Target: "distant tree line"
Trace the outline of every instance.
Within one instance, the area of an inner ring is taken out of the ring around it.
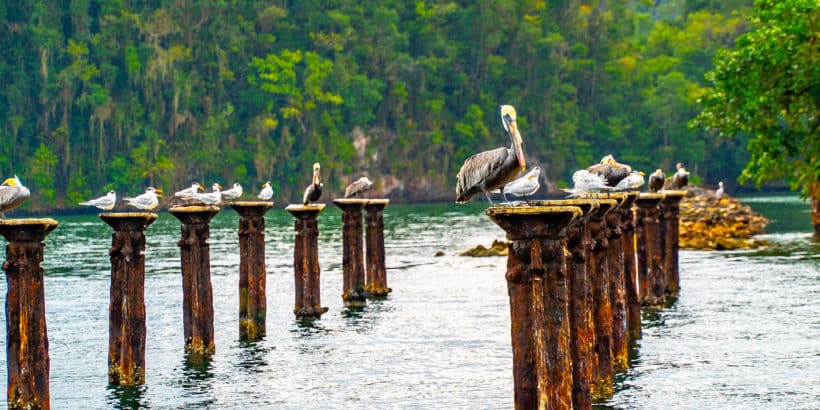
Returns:
[[[706,129],[687,128],[687,122],[701,111],[696,100],[705,88],[704,78],[718,49],[732,47],[734,39],[747,30],[752,0],[571,0],[387,1],[97,0],[49,1],[19,0],[0,3],[0,143],[0,169],[5,177],[16,172],[33,191],[29,208],[73,207],[79,201],[115,188],[121,195],[138,193],[147,184],[171,190],[197,182],[242,182],[249,191],[268,179],[274,183],[276,201],[295,201],[309,181],[312,163],[321,162],[326,187],[338,193],[350,179],[367,172],[380,188],[393,183],[408,200],[452,199],[456,171],[470,154],[508,144],[498,117],[498,104],[515,104],[529,162],[543,167],[548,180],[564,186],[573,172],[609,153],[641,170],[671,169],[680,160],[704,182],[734,181],[748,160],[747,137],[720,139]]]

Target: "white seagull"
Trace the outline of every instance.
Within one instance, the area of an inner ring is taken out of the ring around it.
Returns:
[[[600,175],[583,169],[576,171],[573,175],[573,179],[574,187],[571,189],[562,189],[566,192],[570,194],[569,197],[583,197],[588,196],[594,193],[598,193],[602,191],[609,191],[613,189],[607,185],[605,176]]]
[[[219,183],[214,183],[212,187],[212,192],[208,193],[196,193],[193,198],[207,205],[219,205],[221,202],[221,198],[222,196],[220,191],[222,187]]]
[[[162,190],[158,188],[148,187],[144,193],[135,197],[131,198],[123,198],[126,204],[142,210],[151,210],[157,207],[159,202],[158,199],[161,195]]]
[[[262,190],[260,192],[258,196],[258,198],[262,200],[267,201],[271,199],[273,195],[273,190],[270,181],[268,181],[262,186]]]
[[[116,195],[115,191],[111,190],[106,195],[90,200],[84,202],[80,202],[79,205],[88,206],[94,206],[100,209],[105,210],[109,210],[113,209],[116,203]]]
[[[344,198],[350,198],[356,196],[361,196],[360,194],[372,188],[373,184],[366,176],[364,176],[350,184],[346,187],[345,191]]]
[[[540,187],[540,183],[539,179],[541,170],[540,166],[536,166],[524,175],[516,179],[504,186],[504,191],[502,194],[506,202],[508,202],[506,195],[508,193],[520,197],[522,196],[527,197],[535,194]],[[501,189],[496,189],[489,192],[497,194],[501,193]]]
[[[221,191],[222,198],[230,200],[234,200],[242,196],[243,192],[242,186],[238,183],[234,183],[232,187],[227,190]]]
[[[186,200],[193,199],[195,194],[199,191],[203,191],[204,189],[198,182],[194,182],[190,187],[179,191],[175,192],[174,196]]]
[[[618,183],[614,188],[615,191],[621,191],[639,189],[645,182],[644,177],[645,173],[640,171],[636,171],[632,170],[625,178],[618,182]]]

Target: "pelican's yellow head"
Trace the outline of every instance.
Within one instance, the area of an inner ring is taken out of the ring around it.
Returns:
[[[3,181],[2,185],[9,186],[13,187],[16,186],[16,183],[14,178],[8,178],[4,181]]]
[[[517,126],[516,112],[513,106],[509,105],[501,105],[500,108],[502,123],[505,129],[508,133],[512,141],[516,156],[522,172],[526,170],[525,156],[523,150],[523,141]]]
[[[319,184],[320,182],[320,165],[318,162],[313,164],[313,184]]]
[[[613,165],[613,163],[615,163],[614,157],[610,154],[608,154],[601,159],[600,163],[606,165]]]

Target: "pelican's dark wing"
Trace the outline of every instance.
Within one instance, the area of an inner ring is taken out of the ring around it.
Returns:
[[[456,198],[456,203],[463,203],[468,201],[476,194],[482,191],[482,184],[488,176],[492,174],[494,170],[501,166],[509,154],[509,149],[505,147],[501,147],[496,149],[479,153],[470,157],[465,161],[457,175]]]

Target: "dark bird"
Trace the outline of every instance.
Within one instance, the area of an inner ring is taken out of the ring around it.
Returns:
[[[16,207],[30,197],[30,190],[22,184],[19,178],[16,175],[12,178],[6,179],[0,186],[0,218],[6,218],[3,213]]]
[[[685,187],[688,183],[688,178],[690,173],[685,169],[683,163],[677,163],[676,167],[677,169],[676,173],[675,173],[664,187],[664,188],[669,189],[679,190]]]
[[[348,185],[345,190],[344,198],[350,198],[356,196],[361,196],[362,193],[371,189],[373,185],[373,182],[369,180],[366,176],[364,176]]]
[[[480,192],[484,193],[488,201],[493,205],[489,192],[495,189],[499,189],[503,196],[505,185],[516,178],[519,173],[526,170],[525,158],[522,139],[517,126],[515,109],[510,105],[504,105],[500,107],[502,123],[511,140],[511,148],[502,147],[476,154],[466,159],[457,175],[456,198],[456,203],[466,203],[474,196]]]
[[[657,169],[654,173],[650,175],[649,180],[649,192],[657,192],[663,188],[665,181],[665,175],[661,169]]]
[[[313,168],[313,172],[312,183],[305,189],[303,199],[303,205],[307,205],[310,203],[314,203],[318,201],[321,196],[323,188],[323,184],[320,177],[320,163],[314,163]]]
[[[618,163],[612,155],[607,155],[601,159],[600,163],[591,166],[586,169],[591,173],[596,174],[604,178],[607,186],[615,188],[620,181],[627,177],[632,170],[629,165]]]

